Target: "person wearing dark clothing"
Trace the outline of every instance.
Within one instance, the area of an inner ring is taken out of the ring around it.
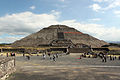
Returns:
[[[24,52],[23,54],[23,58],[25,56]]]
[[[114,56],[112,60],[114,61],[115,60]]]
[[[104,55],[102,58],[102,62],[104,62]]]
[[[10,56],[12,56],[12,53],[10,53]]]
[[[81,57],[81,54],[79,59],[81,59],[82,55]]]
[[[107,62],[106,56],[104,56],[104,62]]]
[[[107,58],[106,55],[103,55],[102,58],[102,62],[107,62]]]
[[[49,52],[48,55],[51,60],[51,56]]]
[[[8,58],[8,54],[7,52],[7,56]]]
[[[55,55],[53,55],[53,61],[57,61],[55,59]]]
[[[50,56],[50,53],[48,53],[48,56]]]
[[[112,60],[111,54],[110,56],[110,60]]]
[[[120,57],[119,55],[119,59],[120,61]]]
[[[90,58],[90,55],[87,57]]]
[[[56,58],[58,58],[58,54],[56,54]]]
[[[26,56],[28,60],[30,60],[30,56]]]
[[[114,58],[116,61],[116,56]]]
[[[13,54],[14,58],[16,55],[14,52]]]

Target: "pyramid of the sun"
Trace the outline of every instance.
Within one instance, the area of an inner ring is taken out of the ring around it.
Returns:
[[[87,34],[85,34],[73,28],[63,25],[52,25],[46,28],[41,29],[41,30],[26,37],[20,40],[16,41],[11,45],[14,47],[33,47],[48,46],[68,46],[78,44],[82,44],[87,45],[93,47],[100,47],[107,44],[109,44],[102,40],[100,40],[91,36]]]

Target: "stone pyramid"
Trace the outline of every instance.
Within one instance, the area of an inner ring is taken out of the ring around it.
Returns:
[[[68,46],[78,44],[82,44],[90,46],[95,48],[96,47],[100,47],[104,45],[107,45],[108,43],[102,40],[100,40],[87,34],[85,34],[73,28],[69,27],[65,25],[52,25],[46,28],[41,29],[41,30],[26,37],[20,40],[14,42],[11,46],[16,47],[37,47],[52,46]]]

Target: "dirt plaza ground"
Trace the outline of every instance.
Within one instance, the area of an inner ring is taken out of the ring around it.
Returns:
[[[16,72],[11,75],[10,76],[7,80],[120,80],[120,61],[118,60],[110,61],[108,58],[106,63],[103,63],[100,58],[85,58],[79,59],[78,60],[79,56],[71,55],[62,55],[57,58],[56,61],[50,60],[48,56],[44,61],[42,58],[42,56],[31,56],[31,58],[32,59],[28,60],[24,57],[20,56],[16,57]]]

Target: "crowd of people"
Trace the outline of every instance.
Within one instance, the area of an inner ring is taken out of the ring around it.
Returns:
[[[42,53],[38,53],[34,55],[40,56],[38,55],[42,54],[41,57],[42,60],[44,60],[48,58],[51,60],[56,61],[56,60],[59,56],[59,53],[49,53],[51,52],[47,53],[46,52]],[[6,57],[15,57],[16,55],[16,53],[12,52],[7,52],[6,55]],[[24,54],[22,54],[24,58],[25,56],[25,59],[30,60],[32,55],[29,53],[27,54],[23,53]],[[5,56],[2,54],[1,52],[1,56]]]
[[[58,54],[56,53],[53,54],[49,53],[45,54],[47,53],[43,53],[42,55],[42,59],[46,59],[47,55],[48,56],[50,60],[56,61],[56,58],[58,58]]]
[[[90,54],[91,56],[92,54],[92,58],[98,58],[99,57],[100,58],[102,62],[107,62],[108,60],[112,61],[116,60],[120,60],[120,56],[118,55],[108,55],[108,53],[105,53],[101,52],[97,54],[95,53],[85,53],[81,55],[80,55],[79,59],[82,59],[82,57],[87,58],[85,57],[90,58],[91,58]],[[88,56],[87,57],[87,55],[88,55]]]
[[[57,53],[52,53],[48,52],[48,53],[45,52],[40,54],[43,54],[41,55],[41,59],[44,60],[48,58],[51,60],[56,61],[56,60],[59,56],[59,54]],[[24,57],[28,60],[32,59],[31,58],[31,54],[26,54],[28,55],[23,54],[23,58]],[[35,54],[38,56],[39,56],[39,53]]]
[[[82,59],[82,57],[87,57],[85,56],[88,55],[90,56],[87,56],[88,58],[92,57],[89,55],[92,55],[93,58],[97,58],[97,57],[101,58],[102,63],[103,62],[107,62],[109,59],[109,61],[120,60],[120,56],[113,55],[109,55],[109,57],[107,53],[100,52],[99,54],[91,53],[85,53],[82,55],[80,55],[79,59]],[[41,59],[42,57],[42,60],[48,59],[47,58],[53,61],[57,61],[56,60],[59,56],[59,54],[58,53],[54,53],[46,52],[48,53],[45,52],[40,54],[42,54]],[[23,57],[24,57],[28,60],[32,59],[31,58],[31,55],[29,54],[25,55],[23,52]],[[6,55],[7,57],[12,56],[16,56],[16,53],[10,52],[12,53],[6,53]],[[35,54],[38,56],[39,56],[40,53]]]
[[[12,53],[6,53],[6,54],[7,57],[12,56],[10,57],[14,56],[15,58],[16,54],[17,53],[10,52]]]

